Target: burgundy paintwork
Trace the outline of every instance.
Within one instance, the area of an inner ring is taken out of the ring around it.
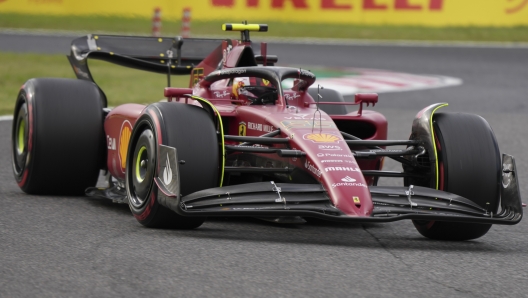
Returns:
[[[166,88],[165,94],[171,101],[199,105],[195,100],[181,97],[190,93],[210,100],[216,107],[225,122],[224,133],[231,135],[259,136],[280,128],[282,134],[278,137],[291,139],[288,145],[278,144],[273,146],[301,150],[307,153],[306,158],[282,158],[273,154],[259,154],[272,160],[302,169],[323,185],[335,207],[350,216],[370,216],[373,206],[368,186],[373,184],[372,176],[366,179],[360,170],[380,170],[383,162],[382,158],[356,160],[341,135],[339,125],[353,122],[356,127],[366,127],[360,132],[361,138],[383,140],[387,138],[387,121],[382,114],[368,110],[342,115],[328,115],[323,110],[318,110],[313,98],[305,91],[285,89],[284,96],[280,96],[275,105],[248,105],[238,101],[233,101],[233,87],[227,85],[227,80],[218,81],[205,87],[201,84],[192,85],[193,77],[191,75],[191,88]],[[112,175],[120,180],[124,180],[124,169],[120,166],[124,155],[120,148],[128,144],[125,132],[129,124],[133,127],[134,123],[142,115],[145,105],[127,104],[113,109],[107,117],[105,123],[108,147],[108,168]],[[226,68],[235,67],[248,44],[235,41],[225,41],[196,67],[204,69],[197,81],[215,70],[220,62]],[[371,94],[356,97],[356,103],[362,102],[376,104],[378,95]],[[225,144],[238,145],[234,141]]]
[[[128,146],[130,135],[122,134],[128,129],[132,128],[146,106],[138,104],[124,104],[113,109],[108,115],[105,120],[104,129],[105,129],[107,145],[107,167],[112,176],[120,180],[124,181],[125,175],[124,161],[126,158]]]

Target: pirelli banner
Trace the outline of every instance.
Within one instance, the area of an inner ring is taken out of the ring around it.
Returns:
[[[183,8],[191,7],[193,20],[214,20],[232,22],[247,20],[251,22],[273,21],[294,22],[385,25],[463,26],[507,26],[528,25],[528,0],[153,0],[149,1],[139,0],[92,0],[88,1],[70,0],[0,0],[0,12],[12,12],[38,14],[79,15],[114,15],[150,18],[155,7],[160,7],[164,19],[181,19]]]

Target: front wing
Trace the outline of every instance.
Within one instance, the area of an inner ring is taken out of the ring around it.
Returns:
[[[165,185],[159,177],[154,180],[162,192],[159,196],[159,203],[183,216],[224,216],[272,217],[293,216],[311,217],[340,222],[388,222],[406,219],[480,223],[514,225],[522,219],[522,206],[514,158],[509,155],[503,154],[503,175],[501,191],[501,207],[498,213],[487,210],[467,199],[451,193],[424,187],[405,187],[371,186],[370,190],[374,207],[372,214],[368,217],[354,217],[346,215],[331,203],[326,191],[321,184],[301,184],[275,183],[271,181],[221,187],[199,191],[182,197],[177,195],[179,187],[174,185]],[[171,164],[177,168],[176,163],[171,160]]]

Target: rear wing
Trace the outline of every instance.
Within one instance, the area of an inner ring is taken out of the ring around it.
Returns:
[[[67,56],[78,79],[86,80],[94,82],[87,63],[88,58],[102,60],[123,66],[147,71],[165,74],[170,73],[179,75],[190,74],[194,66],[198,64],[213,51],[221,46],[223,39],[207,39],[174,37],[176,38],[150,37],[128,36],[100,35],[91,34],[72,40],[70,56]]]

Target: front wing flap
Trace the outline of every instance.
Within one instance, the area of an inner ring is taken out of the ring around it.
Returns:
[[[277,183],[270,181],[220,187],[203,190],[184,196],[179,195],[163,186],[160,177],[156,178],[156,183],[160,188],[159,203],[183,216],[226,216],[271,217],[292,216],[313,217],[332,221],[345,222],[388,222],[406,219],[499,224],[512,225],[518,223],[522,218],[522,203],[518,183],[515,162],[512,156],[503,154],[503,175],[501,191],[501,207],[498,213],[488,210],[463,197],[443,191],[418,186],[402,187],[378,186],[371,186],[370,191],[374,207],[369,217],[355,217],[346,215],[332,204],[324,187],[319,184],[301,184]],[[177,167],[174,159],[172,163]]]

